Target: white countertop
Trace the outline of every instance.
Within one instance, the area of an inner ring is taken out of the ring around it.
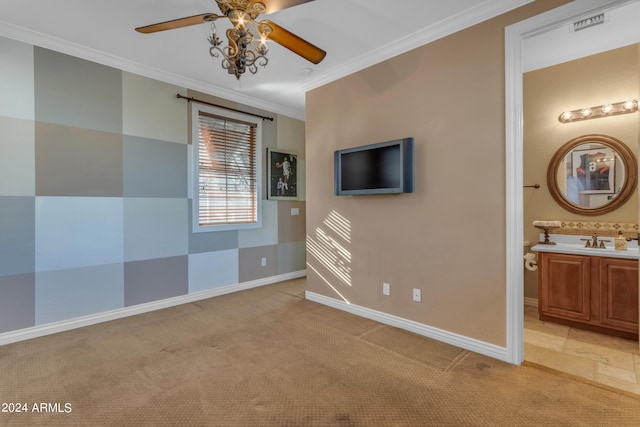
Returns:
[[[606,249],[596,248],[585,248],[585,242],[580,239],[591,239],[591,236],[581,236],[559,235],[550,234],[550,241],[555,242],[555,245],[542,244],[538,243],[530,249],[533,251],[572,254],[582,255],[599,256],[615,258],[640,259],[640,251],[638,247],[638,241],[634,240],[627,242],[628,250],[614,250],[614,237],[602,237],[598,236],[598,241],[603,240],[609,240],[609,242],[605,242]],[[544,234],[540,234],[540,241],[544,241]]]

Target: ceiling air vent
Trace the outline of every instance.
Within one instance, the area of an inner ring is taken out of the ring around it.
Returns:
[[[572,26],[574,32],[582,30],[601,24],[605,23],[605,13],[600,14],[596,15],[574,22]]]

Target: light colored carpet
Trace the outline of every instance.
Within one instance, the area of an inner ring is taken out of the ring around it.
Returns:
[[[545,425],[566,426],[640,425],[640,399],[532,366],[513,366],[302,299],[305,280],[295,280],[10,345],[0,347],[0,402],[26,402],[30,408],[37,402],[70,404],[71,413],[0,413],[0,425],[133,426],[497,426]]]
[[[451,369],[461,360],[466,356],[467,352],[457,347],[452,346],[448,344],[420,337],[410,332],[401,330],[388,326],[381,325],[362,335],[361,338],[371,343],[376,344],[388,350],[390,350],[431,367],[441,370],[447,370]]]

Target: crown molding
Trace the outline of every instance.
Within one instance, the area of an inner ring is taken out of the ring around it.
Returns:
[[[340,65],[310,81],[298,86],[305,92],[311,90],[396,56],[485,21],[530,3],[535,0],[506,0],[498,2],[488,0],[484,0],[471,9],[462,12],[419,30],[400,39],[382,46],[372,54],[362,55]]]

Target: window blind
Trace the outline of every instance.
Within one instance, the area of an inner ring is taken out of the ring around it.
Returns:
[[[255,223],[258,219],[257,203],[256,144],[256,124],[222,117],[199,111],[199,122],[198,172],[199,180],[199,225],[204,226],[211,225]]]

